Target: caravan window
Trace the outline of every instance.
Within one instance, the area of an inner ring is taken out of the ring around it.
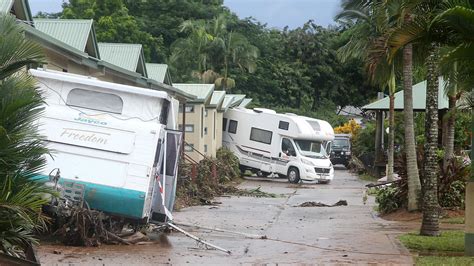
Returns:
[[[230,120],[229,123],[229,125],[228,132],[231,133],[235,134],[237,130],[238,122],[234,120]]]
[[[106,93],[75,88],[70,91],[67,97],[66,105],[73,106],[95,110],[103,111],[112,113],[121,114],[123,107],[123,100],[119,96],[114,94]]]
[[[288,130],[289,126],[289,122],[281,121],[279,121],[279,129]]]
[[[252,127],[251,129],[250,140],[267,144],[271,144],[272,136],[272,132],[270,131],[260,129]]]
[[[223,118],[223,129],[221,130],[226,131],[227,125],[227,119],[225,118]]]

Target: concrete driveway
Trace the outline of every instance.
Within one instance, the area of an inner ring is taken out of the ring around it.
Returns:
[[[57,245],[42,245],[39,250],[40,261],[45,264],[103,264],[107,265],[124,264],[132,265],[155,264],[254,264],[258,263],[285,264],[343,264],[348,263],[365,264],[369,263],[386,264],[413,264],[412,258],[407,250],[400,245],[396,238],[401,232],[399,223],[386,221],[378,218],[373,210],[373,198],[369,197],[366,205],[363,201],[364,182],[360,181],[343,168],[336,168],[335,178],[331,184],[309,184],[291,185],[284,179],[267,179],[249,178],[241,184],[241,188],[253,189],[259,187],[263,191],[282,195],[276,198],[232,197],[223,197],[215,200],[223,203],[216,206],[198,206],[185,209],[175,213],[175,222],[179,224],[197,225],[209,228],[219,228],[227,232],[222,232],[199,228],[181,227],[189,232],[223,248],[232,251],[231,256],[216,250],[209,250],[179,233],[154,236],[157,241],[149,245],[119,246],[104,246],[97,248],[64,247]],[[346,200],[349,206],[327,207],[295,207],[303,202],[312,201],[333,204],[340,200]],[[244,234],[232,233],[226,231],[239,232]],[[258,239],[263,235],[267,239]]]

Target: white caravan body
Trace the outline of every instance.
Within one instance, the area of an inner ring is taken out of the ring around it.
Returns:
[[[177,109],[173,105],[172,99],[164,92],[107,82],[88,77],[54,71],[30,70],[31,74],[36,77],[46,103],[45,112],[39,121],[40,133],[46,137],[53,156],[48,159],[47,166],[40,179],[46,180],[49,174],[60,168],[60,183],[65,190],[76,187],[82,188],[83,198],[91,208],[100,210],[110,214],[147,222],[151,220],[164,221],[171,218],[171,212],[174,202],[178,156],[181,134],[167,129],[176,129]]]
[[[223,145],[233,151],[239,159],[242,170],[251,170],[265,176],[273,173],[282,176],[288,176],[289,182],[296,182],[300,180],[309,181],[330,182],[334,176],[334,170],[326,150],[327,144],[334,139],[334,131],[330,124],[325,121],[292,114],[279,114],[270,109],[256,108],[252,110],[239,107],[227,111],[224,115],[223,132]]]

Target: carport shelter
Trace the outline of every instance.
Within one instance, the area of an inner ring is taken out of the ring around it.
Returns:
[[[376,115],[376,126],[375,149],[375,161],[374,166],[379,167],[385,167],[385,161],[383,157],[383,134],[384,130],[383,119],[383,113],[389,111],[389,97],[385,97],[362,107],[362,110],[366,112],[374,112]],[[442,136],[442,143],[444,143],[447,124],[447,122],[442,119],[443,115],[447,112],[449,107],[448,98],[445,92],[446,83],[442,77],[439,78],[438,99],[439,120],[442,124],[441,128],[443,133],[438,136]],[[413,86],[413,108],[414,112],[424,112],[426,108],[426,92],[427,82],[423,81]],[[394,106],[395,111],[404,111],[404,91],[402,90],[395,93]]]

